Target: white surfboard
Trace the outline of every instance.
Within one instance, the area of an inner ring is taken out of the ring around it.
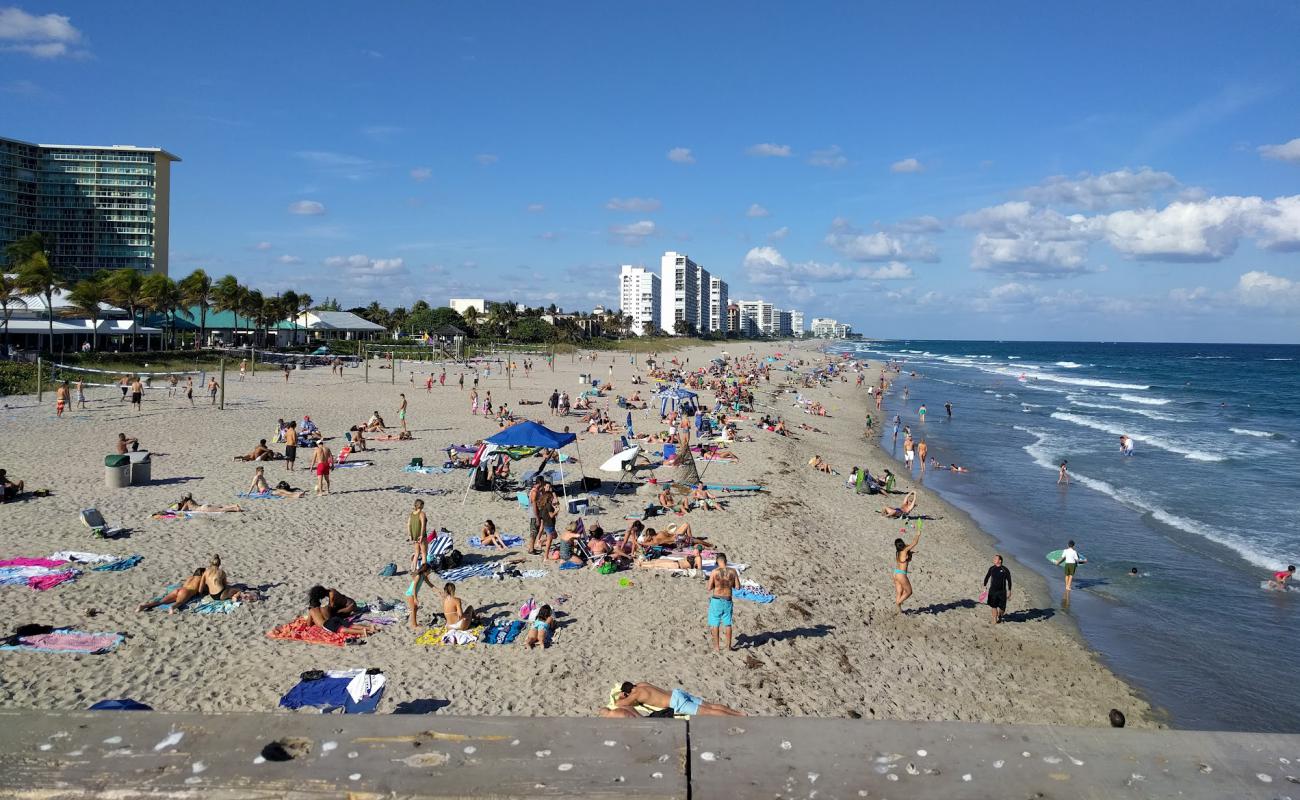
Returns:
[[[640,446],[634,446],[616,454],[601,465],[600,470],[608,472],[621,472],[630,464],[634,461],[640,450]]]

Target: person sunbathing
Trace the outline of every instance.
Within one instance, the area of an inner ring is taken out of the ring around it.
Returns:
[[[635,709],[639,706],[671,709],[673,713],[689,716],[746,716],[745,712],[733,709],[722,704],[706,702],[680,689],[675,689],[670,692],[647,683],[624,682],[614,700],[614,708],[602,710],[601,717],[626,717],[628,711],[634,716],[639,716]]]
[[[701,507],[709,511],[718,510],[722,507],[716,502],[718,499],[716,495],[706,489],[703,483],[697,483],[692,491],[689,499],[697,507]]]
[[[598,557],[607,555],[612,552],[611,546],[605,537],[605,533],[599,525],[595,525],[589,532],[587,543],[587,547],[593,557]]]
[[[8,502],[18,498],[25,490],[25,483],[22,481],[14,481],[8,478],[6,470],[0,468],[0,502]]]
[[[364,430],[381,432],[387,429],[382,417],[376,409],[372,414],[371,418],[362,426]]]
[[[300,498],[306,495],[305,491],[291,488],[287,482],[281,481],[274,487],[270,486],[265,477],[263,466],[257,466],[255,470],[255,474],[249,488],[246,493],[252,495],[271,495],[279,497]]]
[[[239,461],[260,461],[273,460],[279,455],[269,448],[265,439],[261,439],[256,447],[247,454],[234,456],[234,460]]]
[[[186,579],[181,586],[169,592],[160,598],[143,603],[137,607],[137,611],[143,611],[170,604],[168,614],[173,614],[191,600],[203,593],[205,569],[201,567],[194,570],[190,577]]]
[[[456,587],[455,583],[447,582],[443,588],[443,612],[447,629],[452,630],[468,630],[475,626],[477,615],[474,608],[464,604],[462,600],[456,597]]]
[[[222,567],[220,556],[214,554],[207,569],[203,570],[203,592],[213,601],[226,601],[245,602],[263,599],[258,592],[243,584],[231,584],[228,580],[226,573]]]
[[[216,513],[244,512],[243,508],[236,504],[209,504],[199,503],[193,499],[192,494],[187,493],[176,503],[169,507],[168,511],[175,512],[193,512]]]
[[[357,607],[354,601],[334,590],[318,585],[309,589],[309,609],[304,618],[310,621],[315,627],[319,627],[334,633],[357,636],[367,636],[378,631],[376,626],[349,624],[348,618],[357,613]]]
[[[637,544],[642,548],[673,546],[712,546],[708,541],[694,537],[690,523],[671,524],[661,533],[652,528],[645,528],[637,538]]]
[[[915,492],[908,492],[900,506],[896,507],[886,506],[879,511],[887,517],[894,518],[906,518],[911,516],[916,504],[917,497]]]
[[[551,634],[554,628],[554,616],[550,604],[544,604],[538,611],[536,618],[530,624],[525,644],[530,650],[540,645],[543,649],[549,647]]]
[[[627,398],[627,402],[643,402],[640,396],[639,391],[634,391],[631,397]]]
[[[483,547],[487,547],[492,546],[499,550],[508,550],[501,536],[498,532],[495,524],[491,519],[487,519],[481,529],[480,542]]]
[[[414,439],[413,434],[409,431],[402,431],[395,435],[388,434],[372,437],[372,441],[401,441],[412,440]]]
[[[641,569],[693,570],[701,568],[702,558],[698,551],[694,554],[687,554],[681,557],[664,556],[660,557],[644,558],[635,562],[635,567]]]

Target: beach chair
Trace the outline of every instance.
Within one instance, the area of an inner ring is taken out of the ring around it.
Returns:
[[[527,491],[520,491],[515,494],[516,501],[521,508],[526,511],[530,509],[529,497]]]
[[[82,509],[79,516],[82,521],[92,532],[96,538],[113,538],[127,529],[113,528],[109,526],[97,508]]]

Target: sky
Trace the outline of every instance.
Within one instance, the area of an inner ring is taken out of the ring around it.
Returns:
[[[732,300],[756,298],[845,322],[871,338],[1300,342],[1300,6],[1290,2],[998,3],[324,3],[31,3],[7,7],[0,1],[0,135],[44,143],[156,145],[182,157],[172,170],[171,274],[178,278],[199,267],[273,293],[291,289],[353,305],[480,297],[583,310],[616,303],[619,264],[657,265],[664,250],[679,251],[729,281]]]

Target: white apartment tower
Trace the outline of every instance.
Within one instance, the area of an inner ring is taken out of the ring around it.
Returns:
[[[642,266],[622,265],[619,278],[620,311],[633,319],[632,329],[638,336],[657,333],[661,328],[661,281],[658,275]]]
[[[729,305],[729,287],[727,282],[716,276],[712,276],[709,282],[708,302],[709,306],[709,331],[725,334],[729,332],[728,309]]]
[[[801,337],[805,331],[804,324],[804,315],[802,311],[794,310],[790,311],[792,334],[797,337]]]
[[[712,330],[714,324],[712,320],[711,311],[710,295],[712,275],[705,267],[698,266],[698,287],[697,291],[698,317],[697,329],[702,334]]]
[[[755,331],[758,335],[777,336],[777,314],[773,304],[758,300],[741,300],[736,302],[739,308],[739,314],[743,327],[750,331]]]
[[[661,263],[662,282],[661,286],[662,300],[661,325],[669,333],[675,335],[677,322],[686,322],[698,331],[700,327],[700,267],[683,254],[669,251],[662,256]]]

